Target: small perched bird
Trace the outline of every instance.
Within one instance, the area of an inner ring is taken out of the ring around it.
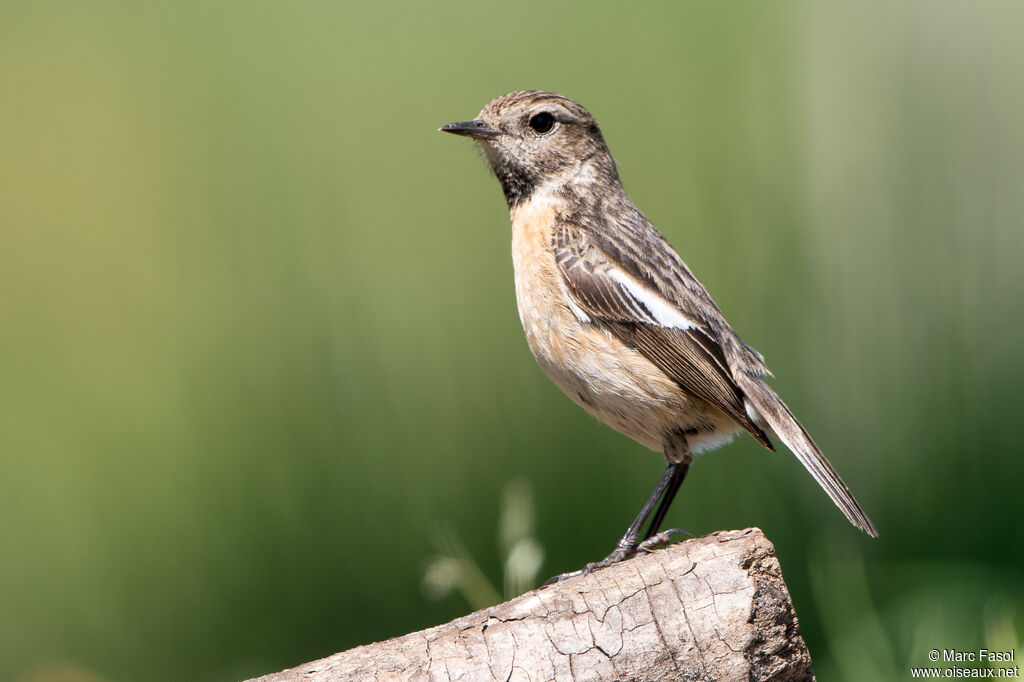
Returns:
[[[568,576],[612,564],[663,540],[659,527],[696,453],[723,445],[743,430],[772,451],[771,434],[786,444],[853,525],[876,537],[877,531],[828,460],[789,409],[761,377],[770,374],[761,355],[738,337],[690,269],[627,195],[597,123],[585,108],[564,96],[542,91],[520,91],[501,96],[486,105],[475,120],[447,124],[439,130],[475,139],[503,189],[512,219],[512,246],[518,309],[529,347],[543,371],[567,396],[596,418],[647,447],[663,453],[668,465],[651,495],[612,553]]]

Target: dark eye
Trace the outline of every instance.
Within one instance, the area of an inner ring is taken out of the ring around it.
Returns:
[[[531,117],[529,121],[529,126],[538,133],[543,134],[548,132],[553,128],[555,121],[554,117],[549,112],[541,112]]]

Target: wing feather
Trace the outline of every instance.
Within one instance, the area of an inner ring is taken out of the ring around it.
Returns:
[[[582,309],[592,318],[600,321],[619,339],[637,350],[686,391],[725,412],[768,448],[773,449],[765,432],[754,423],[746,412],[742,392],[733,379],[723,350],[710,326],[703,322],[696,310],[682,310],[610,258],[580,231],[564,223],[556,234],[554,242],[556,259],[570,293]]]
[[[759,353],[744,343],[733,331],[701,284],[655,228],[635,208],[622,214],[614,228],[587,223],[601,218],[600,211],[584,217],[579,225],[563,223],[554,236],[556,258],[570,294],[577,299],[582,309],[624,342],[636,349],[687,391],[725,411],[765,446],[774,450],[767,435],[751,416],[782,440],[855,527],[877,537],[877,530],[820,449],[781,399],[759,378],[770,373]]]

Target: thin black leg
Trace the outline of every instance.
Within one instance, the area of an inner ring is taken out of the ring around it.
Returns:
[[[565,578],[587,573],[616,563],[636,552],[641,530],[659,499],[674,485],[673,497],[681,482],[689,465],[689,460],[684,463],[670,462],[658,482],[653,491],[626,532],[618,542],[613,552],[600,561],[590,563],[579,570],[559,575],[548,580],[545,584],[550,584]],[[658,520],[659,525],[668,505],[663,502],[658,511],[661,516]],[[677,472],[683,466],[683,472],[680,477]]]
[[[684,461],[679,463],[674,470],[671,479],[668,483],[663,496],[647,530],[643,537],[644,540],[649,539],[658,532],[663,521],[682,483],[685,478],[692,459],[688,456]]]
[[[648,519],[655,504],[671,487],[676,477],[680,464],[674,463],[669,463],[651,494],[632,523],[617,544],[616,549],[609,558],[624,550],[627,554],[635,550],[643,525]]]

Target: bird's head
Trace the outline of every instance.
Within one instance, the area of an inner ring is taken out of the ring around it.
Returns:
[[[475,120],[451,123],[442,127],[441,131],[472,138],[479,143],[492,170],[501,183],[510,207],[525,201],[538,189],[554,183],[562,184],[588,172],[603,171],[615,176],[614,164],[595,119],[585,108],[572,100],[557,94],[541,91],[519,91],[498,97],[486,105]]]

